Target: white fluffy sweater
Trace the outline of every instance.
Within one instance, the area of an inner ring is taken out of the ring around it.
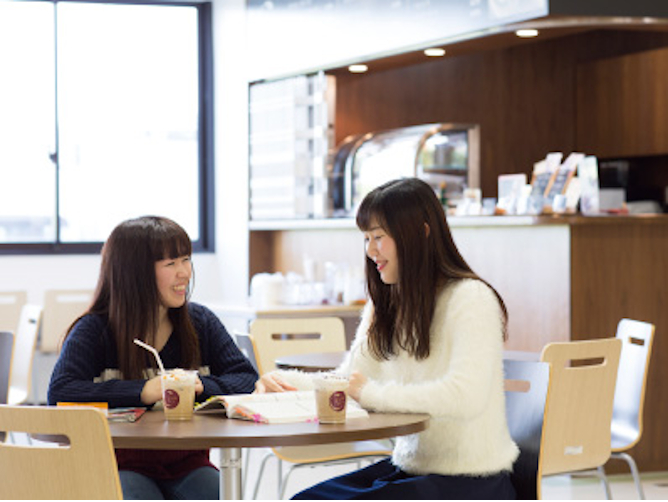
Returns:
[[[519,451],[510,436],[506,423],[502,357],[502,314],[496,297],[489,287],[477,280],[463,280],[447,287],[438,295],[431,331],[430,356],[418,361],[403,351],[389,361],[376,359],[368,352],[367,332],[373,312],[372,304],[366,307],[349,355],[339,371],[348,374],[356,369],[369,378],[361,393],[360,404],[367,409],[386,412],[419,412],[431,415],[429,426],[424,432],[397,438],[392,458],[394,464],[411,474],[485,475],[511,469]],[[311,374],[289,371],[280,371],[285,380],[302,389],[312,388]]]

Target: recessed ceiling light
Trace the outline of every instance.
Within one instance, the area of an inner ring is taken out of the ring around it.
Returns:
[[[534,29],[520,29],[515,32],[516,35],[521,38],[530,38],[538,36],[538,30]]]
[[[424,54],[431,57],[440,57],[445,55],[446,51],[445,49],[439,48],[429,48],[424,50]]]
[[[348,67],[348,70],[352,73],[363,73],[367,71],[368,70],[368,66],[364,64],[353,64]]]

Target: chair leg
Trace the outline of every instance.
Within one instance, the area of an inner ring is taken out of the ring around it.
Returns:
[[[277,465],[278,481],[277,491],[278,499],[282,499],[284,491],[285,491],[285,487],[287,480],[283,478],[283,461],[277,457],[278,467]],[[288,473],[289,474],[290,470]]]
[[[612,453],[610,457],[621,459],[627,462],[631,471],[632,476],[637,489],[640,500],[645,500],[645,496],[636,463],[633,458],[629,455],[620,451],[619,453]]]
[[[601,481],[603,485],[605,491],[606,499],[608,500],[612,500],[611,488],[608,480],[603,466],[598,466],[597,471],[597,475]]]
[[[261,480],[262,480],[262,476],[266,463],[270,458],[275,457],[272,453],[268,453],[264,458],[261,463],[253,494],[253,500],[257,500],[257,497]]]
[[[298,464],[294,464],[296,465],[291,466],[285,476],[285,477],[280,479],[280,488],[279,499],[284,499],[286,490],[287,488],[287,483],[290,476],[295,469],[299,467],[305,467]]]

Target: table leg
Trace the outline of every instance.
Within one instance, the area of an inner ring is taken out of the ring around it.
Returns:
[[[241,448],[220,448],[220,500],[242,500],[242,472],[241,465],[242,461]]]

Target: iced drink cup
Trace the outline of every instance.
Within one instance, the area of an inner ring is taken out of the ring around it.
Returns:
[[[344,423],[346,420],[346,407],[347,397],[346,390],[348,386],[348,380],[340,376],[332,375],[325,375],[314,378],[316,406],[319,423]]]
[[[195,388],[197,377],[197,371],[193,370],[173,369],[161,374],[164,413],[167,420],[192,420],[195,396]]]

